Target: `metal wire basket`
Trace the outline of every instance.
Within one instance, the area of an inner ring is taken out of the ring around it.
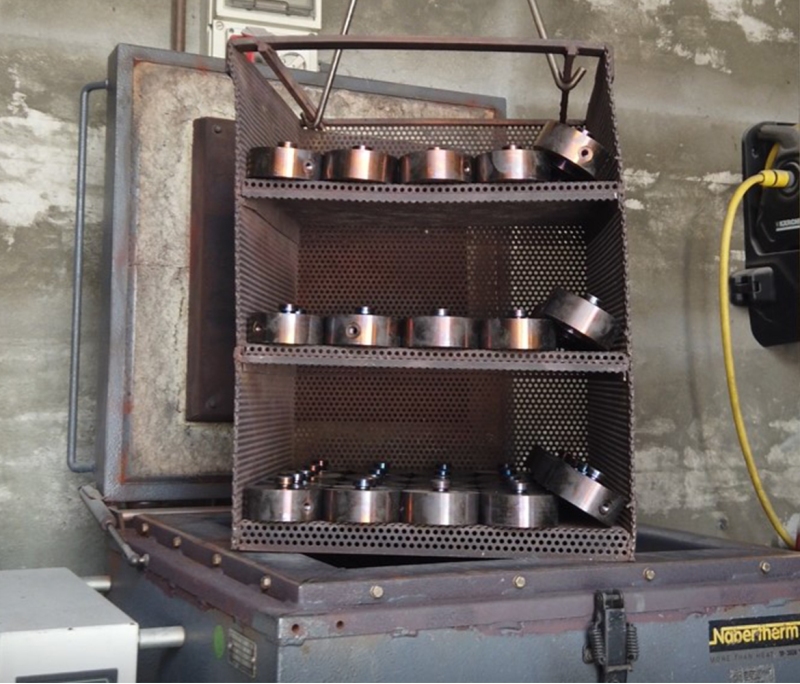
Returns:
[[[321,152],[363,143],[396,156],[437,144],[477,155],[510,143],[530,148],[544,122],[532,120],[378,120],[328,121],[320,131],[306,127],[247,54],[258,51],[271,60],[276,49],[299,48],[298,39],[267,38],[232,41],[227,55],[236,99],[236,233],[237,363],[233,497],[233,546],[241,550],[495,557],[546,554],[613,560],[632,558],[634,539],[632,405],[626,239],[621,193],[619,153],[613,109],[611,55],[604,47],[571,42],[328,38],[302,38],[304,47],[334,48],[487,49],[581,55],[596,59],[595,82],[585,118],[569,121],[587,126],[613,156],[595,182],[413,186],[247,179],[248,150],[287,141]],[[409,524],[263,523],[243,518],[243,488],[315,458],[326,458],[340,469],[358,469],[380,458],[398,469],[424,469],[445,460],[457,468],[490,469],[505,461],[521,463],[536,444],[589,457],[611,486],[632,501],[613,527],[602,527],[578,518],[544,530],[511,530],[478,525],[455,528],[414,526]],[[502,316],[514,307],[534,308],[555,286],[598,296],[624,329],[611,352],[522,352],[260,345],[246,343],[247,316],[292,301],[319,315],[337,314],[367,303],[385,315],[421,316],[442,305],[453,314],[478,318]]]

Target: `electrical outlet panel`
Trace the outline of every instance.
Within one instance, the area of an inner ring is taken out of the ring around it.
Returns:
[[[209,56],[225,58],[227,42],[232,36],[250,34],[266,33],[278,36],[291,35],[315,35],[321,27],[321,0],[291,0],[287,2],[272,0],[206,0],[206,31],[203,37],[202,51]],[[286,65],[291,68],[319,71],[317,50],[285,50],[278,53]]]
[[[295,30],[302,33],[314,33],[321,30],[321,0],[206,0],[214,18],[252,25],[256,24],[282,27]]]

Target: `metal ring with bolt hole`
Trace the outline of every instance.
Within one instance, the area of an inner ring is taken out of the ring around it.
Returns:
[[[542,152],[547,155],[554,170],[569,178],[581,180],[594,180],[607,168],[612,159],[608,151],[585,129],[580,129],[555,121],[549,121],[543,127],[535,142],[534,149]]]
[[[606,525],[612,525],[628,503],[628,499],[605,486],[601,481],[603,474],[593,469],[584,473],[538,446],[532,450],[530,462],[531,476],[539,485]]]
[[[342,346],[362,346],[385,347],[399,346],[398,321],[392,317],[374,314],[370,308],[365,306],[358,309],[355,313],[335,315],[326,318],[325,335],[326,344]]]
[[[261,147],[251,149],[248,158],[248,177],[262,179],[311,180],[318,180],[321,175],[321,155],[309,150],[299,149],[293,142],[285,141],[280,143],[275,147]]]
[[[275,484],[267,485],[256,485],[244,488],[244,514],[246,519],[263,522],[309,522],[319,519],[322,514],[322,494],[319,488],[309,486],[303,479],[295,480],[290,474],[278,476]]]

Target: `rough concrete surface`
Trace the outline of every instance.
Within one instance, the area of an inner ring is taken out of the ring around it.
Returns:
[[[769,541],[771,532],[752,495],[729,416],[719,344],[716,301],[717,247],[722,213],[740,173],[739,139],[746,127],[763,120],[796,121],[799,107],[798,29],[800,8],[795,0],[543,0],[540,4],[551,35],[610,42],[617,60],[615,92],[627,187],[636,397],[639,519],[738,539]],[[0,0],[0,363],[0,507],[5,525],[0,540],[0,568],[63,564],[83,574],[103,569],[103,539],[77,498],[76,487],[90,477],[69,475],[64,464],[78,95],[82,84],[105,77],[107,55],[119,41],[168,48],[170,3],[165,0],[63,0],[59,2]],[[777,510],[785,520],[799,508],[800,470],[800,345],[764,350],[751,338],[745,311],[732,312],[738,377],[751,441]],[[553,116],[558,100],[542,57],[393,53],[381,57],[358,51],[343,57],[341,73],[508,97],[510,116]],[[375,0],[359,4],[352,33],[521,36],[535,33],[524,1]],[[81,397],[81,458],[90,457],[93,425],[100,219],[102,214],[104,110],[101,96],[93,101],[89,146],[84,349]],[[324,0],[323,31],[337,33],[347,0]],[[200,0],[190,0],[188,48],[197,49],[201,27]],[[587,78],[574,95],[574,113],[578,116],[591,88]],[[732,267],[742,264],[741,238],[733,251]]]
[[[91,478],[68,473],[65,463],[73,235],[77,149],[78,97],[83,84],[105,78],[107,57],[118,41],[169,48],[169,2],[142,0],[120,2],[69,0],[62,2],[0,0],[0,321],[0,387],[0,512],[5,523],[0,538],[0,568],[65,566],[85,575],[104,570],[104,540],[98,527],[78,498],[77,487]],[[84,310],[80,408],[79,453],[82,460],[92,458],[96,376],[95,365],[99,299],[100,224],[103,208],[105,106],[103,94],[93,96],[88,146]],[[190,20],[199,23],[199,2],[190,0]],[[187,46],[196,48],[199,34],[192,33]]]
[[[232,82],[226,75],[143,63],[136,68],[133,103],[133,165],[132,185],[138,188],[134,209],[136,240],[133,274],[136,292],[134,309],[131,392],[134,405],[131,415],[131,443],[128,458],[128,475],[138,478],[154,475],[205,476],[231,472],[232,432],[230,424],[186,423],[185,414],[189,302],[189,240],[190,230],[193,121],[201,117],[235,118]],[[169,139],[164,139],[163,130],[170,130]]]

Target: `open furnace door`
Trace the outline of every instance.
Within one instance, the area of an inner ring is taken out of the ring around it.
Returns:
[[[116,502],[219,499],[229,497],[232,454],[234,311],[233,262],[233,141],[234,91],[222,60],[120,44],[109,58],[107,119],[106,188],[102,273],[104,286],[96,440],[96,480],[106,500]],[[505,116],[504,99],[340,77],[327,109],[332,117],[469,117],[492,118]],[[316,100],[326,74],[296,71],[294,75]]]

